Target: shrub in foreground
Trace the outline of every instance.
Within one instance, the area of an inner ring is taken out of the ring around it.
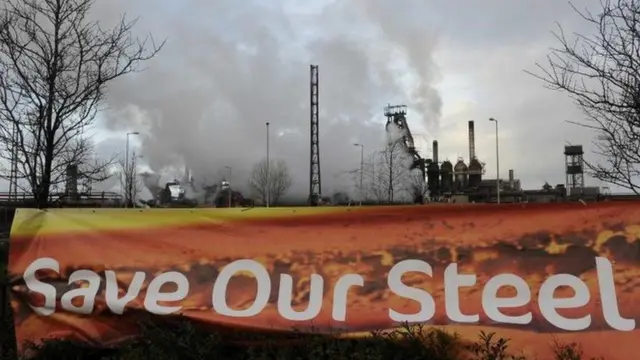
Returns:
[[[205,359],[238,360],[347,360],[529,360],[510,347],[507,339],[498,338],[492,333],[480,333],[476,343],[466,343],[456,335],[441,330],[419,326],[406,326],[402,330],[390,332],[377,332],[363,338],[348,338],[315,334],[301,333],[283,338],[249,336],[241,334],[226,335],[201,331],[187,321],[179,321],[157,326],[152,323],[142,324],[142,336],[113,348],[100,348],[65,340],[48,341],[38,346],[27,346],[28,352],[35,355],[36,360],[86,359],[119,360],[141,360],[145,359],[168,360],[196,360]],[[585,357],[577,344],[563,344],[556,342],[552,344],[555,355],[553,360],[597,360]]]

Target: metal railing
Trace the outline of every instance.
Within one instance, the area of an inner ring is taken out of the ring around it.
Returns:
[[[98,206],[96,207],[107,206],[116,206],[124,202],[122,195],[114,192],[91,192],[71,194],[65,193],[50,193],[48,203],[53,207]],[[9,207],[36,207],[36,200],[33,194],[25,192],[18,193],[0,192],[0,206]]]

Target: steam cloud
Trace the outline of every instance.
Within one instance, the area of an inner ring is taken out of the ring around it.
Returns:
[[[432,134],[438,129],[441,101],[438,93],[432,86],[437,74],[431,55],[434,43],[433,30],[419,16],[429,9],[420,1],[404,1],[401,7],[391,0],[319,1],[286,1],[266,6],[263,1],[191,0],[163,6],[155,0],[139,0],[135,2],[98,2],[95,14],[104,20],[123,12],[144,16],[137,27],[140,32],[151,32],[155,38],[167,38],[166,46],[155,59],[145,64],[147,71],[118,80],[111,88],[108,100],[107,126],[113,130],[140,130],[144,161],[165,180],[188,167],[197,183],[218,181],[232,167],[232,185],[241,187],[247,183],[252,166],[266,155],[266,122],[270,122],[271,158],[286,160],[294,181],[288,195],[304,197],[308,195],[309,167],[309,64],[319,64],[320,90],[320,145],[323,194],[350,190],[355,183],[343,173],[359,166],[359,149],[353,146],[354,142],[363,143],[367,153],[384,146],[385,136],[382,108],[389,103],[408,104],[410,125]]]

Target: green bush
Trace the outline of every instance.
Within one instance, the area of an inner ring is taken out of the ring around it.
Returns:
[[[492,333],[481,333],[476,343],[471,344],[465,343],[456,335],[440,330],[418,326],[407,326],[401,331],[386,333],[376,332],[365,338],[343,338],[318,334],[300,333],[285,337],[281,336],[261,337],[239,333],[221,334],[200,330],[189,322],[180,320],[160,325],[149,322],[141,325],[142,336],[113,348],[100,348],[70,341],[48,341],[38,346],[28,344],[27,352],[35,355],[35,360],[89,359],[118,360],[198,360],[202,359],[223,360],[319,360],[323,359],[342,360],[486,360],[526,360],[524,356],[514,355],[508,340],[498,338]],[[576,344],[561,344],[556,342],[553,346],[555,356],[553,360],[588,360]],[[1,360],[16,359],[7,353]]]

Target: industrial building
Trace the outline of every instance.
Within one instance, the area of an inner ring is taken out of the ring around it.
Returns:
[[[498,202],[498,191],[500,203],[529,202],[555,202],[584,200],[593,201],[603,200],[611,196],[602,194],[599,187],[586,187],[584,181],[584,153],[582,145],[569,145],[564,148],[566,183],[553,186],[546,184],[539,189],[527,190],[521,188],[520,180],[516,178],[514,169],[508,169],[508,179],[484,178],[485,172],[485,164],[477,156],[475,146],[475,134],[474,121],[468,121],[469,155],[466,163],[463,157],[458,158],[455,165],[448,159],[439,164],[438,151],[438,140],[433,140],[433,160],[428,160],[427,179],[430,200],[437,202]]]
[[[400,143],[404,146],[404,150],[412,159],[411,170],[419,170],[422,174],[421,178],[429,193],[429,202],[552,202],[586,200],[593,201],[620,198],[609,194],[602,194],[599,187],[585,187],[583,149],[582,145],[569,145],[564,148],[566,183],[553,186],[546,184],[537,190],[523,190],[514,170],[509,168],[507,179],[485,179],[485,165],[476,154],[474,121],[468,121],[469,154],[468,159],[461,157],[454,162],[447,160],[440,162],[437,139],[433,141],[433,155],[431,159],[422,158],[415,146],[414,140],[406,120],[406,105],[389,105],[384,110],[384,114],[387,119],[386,130],[394,129],[403,132]],[[312,206],[327,204],[329,198],[322,195],[320,158],[319,107],[319,66],[310,64],[310,126],[309,195],[306,204]],[[76,164],[70,164],[67,170],[66,186],[64,192],[51,194],[52,202],[64,206],[120,206],[124,200],[121,194],[109,192],[92,192],[90,187],[78,192],[78,179],[80,175]],[[145,185],[154,197],[148,205],[161,206],[193,205],[192,199],[186,199],[186,189],[193,188],[192,177],[187,169],[185,179],[181,181],[176,180],[166,183],[164,188],[160,187],[158,178],[151,183],[145,179]],[[249,206],[251,200],[245,198],[231,187],[227,181],[203,189],[205,203],[217,206]],[[25,193],[18,194],[15,175],[13,169],[8,193],[0,193],[0,205],[34,203],[33,195]],[[414,203],[425,203],[424,194],[416,194],[413,199]],[[388,202],[393,203],[393,190],[390,186]],[[269,145],[267,135],[267,160]],[[14,170],[16,160],[11,163]],[[626,200],[629,196],[621,196]]]

